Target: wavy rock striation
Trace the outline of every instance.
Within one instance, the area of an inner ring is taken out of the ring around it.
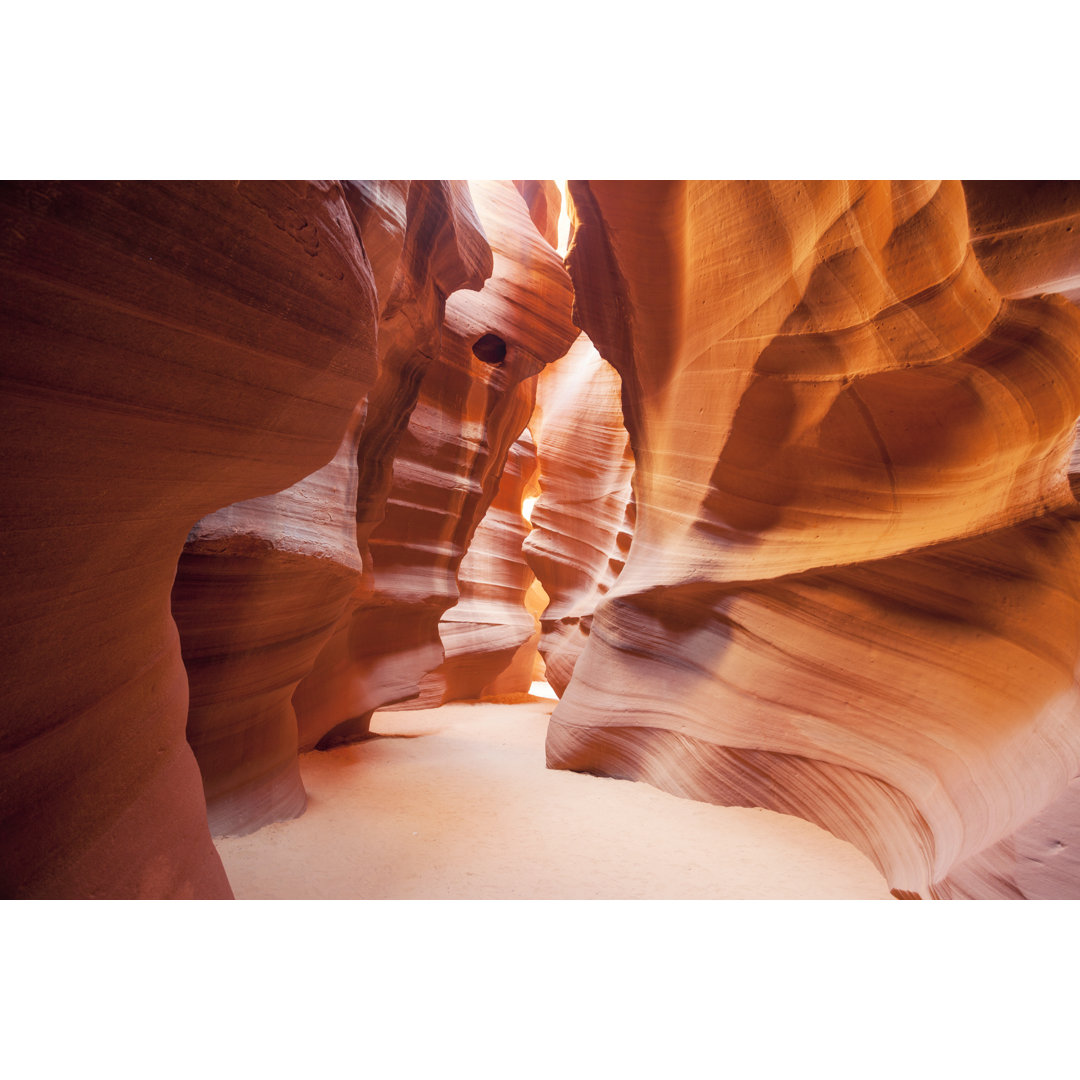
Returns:
[[[511,446],[493,501],[477,528],[458,569],[458,600],[438,622],[444,657],[441,665],[420,681],[420,696],[407,707],[416,708],[495,695],[529,692],[539,634],[538,620],[526,607],[526,595],[535,578],[522,556],[522,544],[531,528],[522,513],[523,501],[534,488],[537,471],[536,448],[527,430]]]
[[[375,283],[341,186],[333,183],[9,183],[0,187],[0,324],[5,344],[0,409],[4,461],[1,650],[5,667],[5,718],[0,738],[0,893],[8,897],[89,898],[231,897],[231,890],[209,834],[199,772],[185,737],[187,683],[169,600],[177,561],[192,524],[221,507],[283,489],[331,460],[354,408],[375,377]]]
[[[541,375],[532,426],[538,440],[541,494],[532,511],[532,530],[524,544],[525,558],[550,600],[541,617],[540,650],[545,662],[547,680],[558,695],[563,694],[590,633],[594,611],[621,571],[633,534],[633,507],[631,485],[634,462],[622,416],[621,381],[617,372],[604,361],[584,333],[562,360]]]
[[[192,691],[187,734],[201,769],[211,830],[215,835],[248,833],[270,822],[299,816],[306,802],[297,762],[298,733],[291,696],[330,636],[349,598],[361,583],[367,538],[357,528],[360,443],[367,426],[383,431],[400,425],[412,403],[407,396],[392,394],[353,403],[353,418],[332,462],[283,492],[230,506],[200,521],[188,536],[173,592],[173,605]],[[351,182],[344,189],[364,245],[371,256],[380,311],[378,388],[401,385],[403,367],[420,350],[430,354],[437,348],[446,296],[460,287],[479,288],[491,265],[490,254],[462,182]],[[392,439],[379,447],[380,454],[393,453]],[[373,476],[372,462],[364,461],[366,478]]]
[[[417,401],[400,436],[384,513],[370,537],[374,574],[370,588],[357,591],[312,670],[294,694],[302,750],[366,736],[372,711],[419,696],[421,680],[443,662],[439,620],[458,599],[457,571],[475,530],[495,496],[509,449],[525,427],[533,408],[536,375],[565,352],[578,332],[571,322],[571,285],[556,253],[537,231],[522,196],[509,181],[469,184],[478,214],[494,255],[494,270],[479,293],[457,293],[448,300],[440,352],[418,372]]]
[[[1075,304],[1080,304],[1080,181],[964,181],[973,246],[982,268],[1004,295],[1022,297],[1059,291]],[[932,890],[935,896],[954,898],[1005,896],[1013,898],[1078,898],[1080,885],[1080,777],[1075,776],[1060,795],[1009,836],[962,863]],[[1075,496],[1080,492],[1080,439],[1076,439],[1069,467],[1070,481]]]
[[[1075,669],[1080,650],[1080,533],[1067,467],[1080,401],[1080,314],[1062,297],[1005,300],[983,272],[970,242],[964,191],[959,183],[631,183],[572,183],[576,223],[570,256],[578,321],[622,377],[624,409],[635,460],[636,527],[626,566],[602,603],[548,734],[549,765],[646,780],[686,797],[797,813],[857,845],[875,860],[898,895],[1039,895],[1039,887],[966,869],[1064,797],[1080,760]]]

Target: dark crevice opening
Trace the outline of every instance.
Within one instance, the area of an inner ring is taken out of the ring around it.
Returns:
[[[491,365],[499,365],[505,360],[507,349],[505,341],[493,333],[486,333],[473,344],[472,349],[474,356],[482,362]]]

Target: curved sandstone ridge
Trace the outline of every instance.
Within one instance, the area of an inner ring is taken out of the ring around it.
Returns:
[[[302,750],[365,736],[373,709],[418,697],[421,680],[444,661],[438,622],[458,598],[457,571],[474,532],[494,497],[507,454],[529,419],[535,394],[535,375],[564,354],[578,332],[571,322],[571,285],[557,255],[537,231],[523,198],[510,182],[470,183],[475,207],[494,255],[494,270],[479,293],[456,293],[447,303],[441,348],[435,360],[417,368],[412,390],[416,402],[400,432],[384,514],[370,535],[374,578],[355,592],[313,669],[294,694]],[[357,520],[375,516],[361,496]]]
[[[986,274],[1006,296],[1028,296],[1058,291],[1080,306],[1080,181],[964,181],[973,247]],[[1066,790],[1017,831],[963,864],[934,889],[934,896],[955,897],[1002,895],[1013,897],[1076,897],[1080,875],[1080,777],[1074,776]],[[1080,494],[1080,439],[1075,440],[1069,470],[1073,495]]]
[[[631,485],[634,463],[622,414],[620,375],[601,358],[586,335],[582,333],[566,356],[541,375],[532,427],[538,442],[541,494],[532,510],[532,530],[524,544],[525,557],[550,600],[541,617],[542,633],[539,647],[545,662],[547,680],[558,695],[563,694],[588,637],[595,608],[621,571],[634,529]]]
[[[169,599],[177,560],[193,523],[228,504],[278,491],[328,463],[376,373],[374,280],[342,187],[335,183],[7,183],[0,190],[0,300],[4,350],[0,410],[5,467],[2,652],[5,659],[5,721],[0,739],[0,893],[10,897],[230,897],[231,891],[209,836],[198,768],[185,738],[187,685]]]
[[[198,522],[187,539],[172,597],[191,689],[187,735],[200,765],[212,834],[241,834],[302,813],[306,799],[297,764],[297,723],[291,700],[298,683],[307,675],[362,578],[371,511],[358,528],[358,488],[363,464],[365,508],[386,494],[377,466],[385,472],[397,444],[383,434],[404,422],[413,400],[400,387],[416,375],[406,371],[437,351],[446,297],[459,288],[478,289],[491,269],[491,255],[463,182],[350,182],[345,193],[372,262],[379,307],[379,373],[372,399],[354,402],[353,416],[335,457],[321,469],[282,492],[227,507]]]
[[[494,499],[472,537],[458,570],[459,599],[438,622],[444,657],[442,664],[420,681],[420,696],[406,707],[421,708],[453,701],[530,691],[539,632],[538,619],[526,608],[526,595],[535,578],[522,556],[522,544],[529,532],[529,522],[522,516],[522,504],[528,493],[535,489],[537,466],[536,449],[528,430],[510,448]],[[555,370],[566,359],[546,370]]]
[[[1009,838],[1065,792],[1080,760],[1074,668],[1080,651],[1075,506],[1066,469],[1080,403],[1080,314],[1061,296],[1005,301],[983,273],[971,245],[960,183],[631,183],[571,183],[576,230],[569,258],[578,321],[622,377],[624,410],[636,464],[634,540],[623,572],[602,603],[548,735],[549,764],[640,779],[693,798],[767,807],[805,816],[862,847],[903,894],[949,895],[951,874]],[[1029,873],[1027,888],[973,872],[979,895],[1041,894]]]

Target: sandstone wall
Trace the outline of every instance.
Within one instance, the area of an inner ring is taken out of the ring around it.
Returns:
[[[621,381],[617,372],[602,359],[585,334],[581,334],[564,359],[541,374],[536,411],[531,423],[538,442],[541,494],[532,511],[532,530],[524,544],[525,557],[550,600],[541,617],[542,630],[540,650],[545,662],[547,680],[557,694],[563,694],[590,633],[594,611],[621,571],[633,532],[632,479],[634,462],[622,416]]]
[[[353,417],[335,456],[326,466],[282,492],[229,506],[198,522],[187,539],[171,600],[192,690],[187,735],[200,765],[212,833],[241,834],[302,813],[306,800],[299,773],[297,723],[291,700],[298,683],[308,674],[355,591],[363,586],[368,534],[382,512],[387,476],[401,430],[415,401],[415,379],[439,348],[446,297],[459,288],[479,289],[493,264],[465,182],[347,182],[345,195],[372,262],[378,309],[378,370],[372,394],[353,402]]]
[[[440,666],[421,680],[419,698],[406,704],[411,708],[496,695],[529,692],[539,635],[538,621],[526,606],[526,595],[535,578],[522,556],[522,545],[529,532],[529,523],[522,515],[523,500],[536,483],[537,466],[536,449],[527,430],[511,446],[493,501],[476,529],[458,570],[458,600],[440,619],[439,632],[444,658]]]
[[[1080,403],[1080,313],[1062,297],[1005,300],[981,268],[970,238],[964,191],[959,183],[631,183],[572,183],[576,233],[569,257],[578,321],[622,377],[626,421],[636,462],[634,539],[625,567],[601,606],[548,735],[549,764],[641,779],[690,798],[772,808],[814,820],[868,852],[900,894],[945,895],[951,873],[1008,838],[1066,792],[1080,758],[1075,667],[1080,648],[1077,515],[1066,469]],[[986,881],[979,895],[1010,895],[1014,884]]]
[[[0,747],[0,893],[9,897],[228,897],[232,893],[209,835],[198,767],[185,738],[187,683],[169,603],[177,560],[194,522],[226,505],[281,490],[326,464],[335,453],[355,407],[375,379],[375,282],[340,184],[147,183],[10,183],[0,186],[0,328],[4,342],[0,395],[0,438],[3,442],[3,602],[0,631],[5,693]]]
[[[293,700],[298,715],[301,749],[365,736],[373,709],[419,697],[421,680],[444,662],[439,620],[458,600],[457,572],[475,530],[493,500],[509,449],[525,427],[533,408],[536,375],[567,350],[577,333],[570,320],[571,285],[558,257],[533,224],[526,202],[510,182],[479,182],[469,186],[494,258],[494,270],[479,293],[457,293],[448,300],[440,352],[418,375],[418,397],[400,437],[382,517],[371,532],[372,588],[356,591],[310,675],[298,687]]]
[[[1060,292],[1075,303],[1080,302],[1080,181],[963,181],[973,247],[983,270],[1003,295],[1010,298]]]

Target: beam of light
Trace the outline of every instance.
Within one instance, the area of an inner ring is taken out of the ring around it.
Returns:
[[[566,256],[569,237],[570,221],[568,210],[568,182],[564,180],[558,180],[554,182],[559,186],[562,196],[558,228],[558,241],[557,250],[560,255]]]

